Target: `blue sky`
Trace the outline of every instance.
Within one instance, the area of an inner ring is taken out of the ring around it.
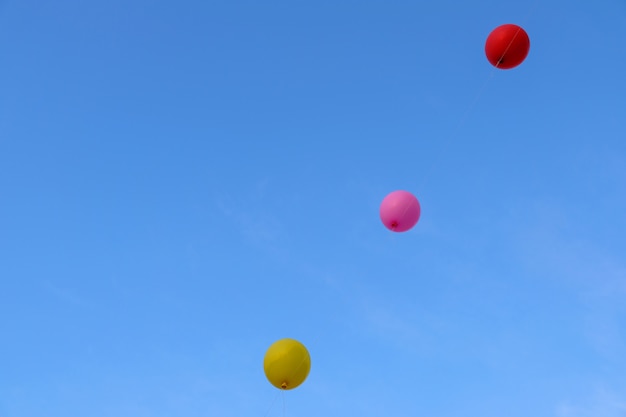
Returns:
[[[626,3],[622,1],[342,1],[56,1],[1,1],[0,7],[0,417],[318,416],[323,415],[462,417],[626,417]],[[284,336],[298,339],[309,348],[313,364],[308,380],[282,395],[264,379],[262,360],[268,346]],[[532,40],[529,56],[520,67],[502,72],[490,66],[484,55],[484,41],[491,30],[504,22],[522,25]],[[412,231],[396,235],[382,227],[377,208],[386,194],[397,189],[411,190],[422,203],[422,218]]]

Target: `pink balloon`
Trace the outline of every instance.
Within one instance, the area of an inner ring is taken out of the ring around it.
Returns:
[[[380,217],[385,227],[394,232],[404,232],[409,230],[415,226],[419,219],[421,211],[419,202],[415,196],[409,192],[400,190],[389,193],[383,200],[380,207]]]

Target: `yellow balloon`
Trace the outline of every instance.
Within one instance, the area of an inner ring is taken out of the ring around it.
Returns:
[[[277,341],[270,346],[266,353],[264,360],[264,370],[267,378],[271,384],[280,389],[289,390],[297,387],[303,383],[309,374],[311,363],[309,353],[303,344],[293,339],[286,338]]]

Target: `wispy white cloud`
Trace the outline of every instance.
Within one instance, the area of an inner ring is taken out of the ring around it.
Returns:
[[[594,393],[586,398],[563,402],[556,406],[555,417],[622,417],[626,416],[626,392],[619,393],[602,387],[596,389]]]
[[[345,298],[352,312],[350,322],[356,332],[402,351],[420,355],[427,355],[435,352],[438,341],[450,330],[451,324],[434,313],[397,302],[371,290],[352,288],[349,292],[351,298]]]
[[[56,285],[48,281],[43,281],[43,287],[48,293],[52,295],[59,300],[77,307],[85,308],[89,308],[93,306],[93,302],[89,300],[85,297],[74,290]]]
[[[585,237],[576,232],[576,228],[568,217],[566,210],[555,206],[537,205],[531,215],[537,219],[533,226],[517,233],[517,242],[521,264],[529,273],[550,281],[576,298],[582,310],[580,328],[589,343],[602,355],[617,358],[617,355],[625,353],[626,335],[623,324],[626,320],[626,264],[622,258],[611,252],[610,248],[602,247],[601,243]]]
[[[243,237],[247,241],[252,244],[262,246],[276,251],[280,248],[284,249],[287,237],[286,229],[281,221],[274,215],[270,213],[267,205],[264,201],[269,183],[269,179],[262,179],[255,185],[253,191],[244,196],[236,197],[231,195],[227,196],[220,196],[217,200],[217,207],[222,213],[233,225]]]

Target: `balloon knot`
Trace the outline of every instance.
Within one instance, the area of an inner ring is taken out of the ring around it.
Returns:
[[[287,384],[288,383],[284,382],[281,384],[281,388],[283,389],[286,389],[287,388]]]

